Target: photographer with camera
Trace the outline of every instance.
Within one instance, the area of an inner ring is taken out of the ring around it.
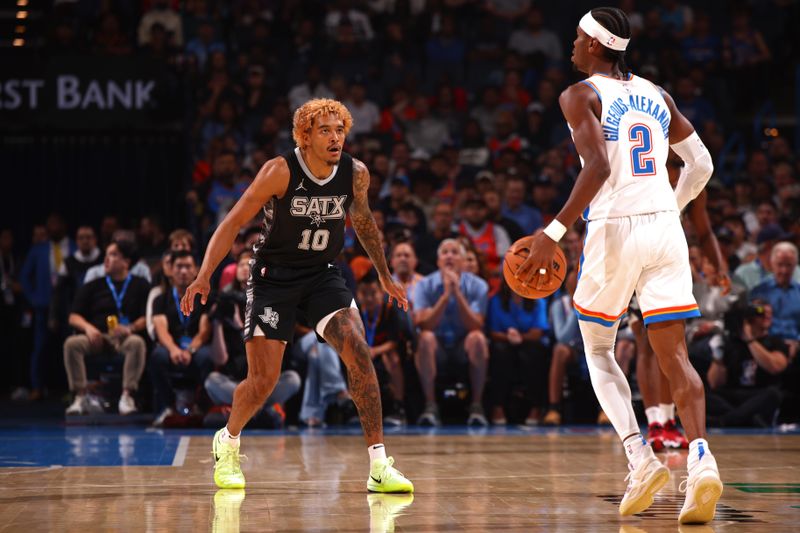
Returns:
[[[789,350],[782,338],[768,334],[772,319],[772,307],[763,300],[754,300],[746,308],[733,311],[731,323],[731,336],[723,343],[711,343],[712,362],[706,376],[709,388],[707,395],[708,424],[719,426],[752,426],[769,427],[782,400],[782,392],[780,388],[781,375],[787,368],[789,361]]]

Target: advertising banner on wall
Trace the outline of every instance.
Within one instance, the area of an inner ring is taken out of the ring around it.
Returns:
[[[164,65],[144,58],[108,58],[77,57],[52,59],[46,61],[6,62],[0,73],[0,131],[38,130],[79,131],[150,129],[170,126],[180,121],[181,110],[179,82]]]

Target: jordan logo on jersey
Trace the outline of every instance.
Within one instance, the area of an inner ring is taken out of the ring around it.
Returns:
[[[259,316],[265,324],[267,324],[276,330],[279,320],[279,314],[273,311],[271,307],[265,307],[263,314]]]
[[[344,205],[347,199],[346,195],[340,196],[331,196],[315,197],[295,196],[292,200],[290,212],[292,216],[311,218],[312,223],[318,226],[327,220],[345,219],[345,213]]]
[[[307,190],[304,186],[304,179],[301,179],[301,180],[300,184],[296,187],[295,191],[303,190]]]

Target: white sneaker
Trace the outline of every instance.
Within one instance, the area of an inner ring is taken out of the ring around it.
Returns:
[[[624,496],[621,502],[619,510],[620,515],[625,516],[633,515],[645,511],[653,502],[654,496],[667,482],[670,476],[669,469],[658,460],[651,448],[648,447],[642,450],[642,457],[636,467],[629,464],[630,472],[626,478],[629,482]]]
[[[68,416],[73,416],[85,414],[85,404],[86,396],[81,394],[82,395],[76,395],[71,405],[66,409],[65,414]]]
[[[687,494],[679,518],[679,524],[702,524],[712,521],[715,515],[716,505],[723,491],[723,485],[721,481],[715,459],[710,453],[705,453],[693,470],[689,470],[688,477],[681,483],[679,490]]]
[[[154,427],[163,427],[164,423],[167,418],[176,414],[175,410],[170,407],[166,407],[156,418],[151,425]]]
[[[132,396],[125,390],[120,397],[118,407],[119,414],[124,415],[128,415],[137,412],[137,408],[134,400]]]

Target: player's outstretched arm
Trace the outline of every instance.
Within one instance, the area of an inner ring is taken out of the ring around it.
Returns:
[[[403,309],[407,311],[408,305],[405,289],[393,280],[389,271],[382,245],[380,232],[375,221],[370,208],[368,198],[368,191],[370,183],[370,177],[369,172],[365,164],[354,157],[353,162],[353,179],[354,199],[350,208],[350,213],[352,224],[360,242],[369,256],[378,273],[383,290],[389,294],[390,302],[395,299]]]
[[[539,275],[535,286],[538,288],[549,280],[550,268],[558,240],[590,203],[610,174],[610,168],[604,139],[599,120],[601,108],[599,99],[592,89],[584,84],[575,84],[562,93],[559,100],[564,116],[573,130],[573,137],[576,148],[584,163],[569,197],[551,225],[542,233],[535,235],[531,245],[531,251],[525,262],[521,264],[516,274],[518,278],[529,284],[535,275]],[[561,226],[560,236],[550,230],[553,225]]]
[[[661,93],[671,113],[671,119],[669,129],[669,138],[670,146],[685,163],[675,188],[675,194],[679,209],[683,210],[689,202],[698,196],[703,189],[713,173],[713,162],[710,154],[688,119],[680,113],[671,96],[661,88]]]
[[[209,282],[211,275],[222,260],[229,251],[240,228],[254,217],[267,201],[274,196],[281,197],[285,193],[289,179],[289,169],[284,158],[276,157],[266,162],[254,180],[216,229],[209,243],[200,269],[196,279],[187,289],[181,301],[181,309],[187,317],[193,310],[195,296],[200,293],[202,304],[206,303],[210,288]]]

